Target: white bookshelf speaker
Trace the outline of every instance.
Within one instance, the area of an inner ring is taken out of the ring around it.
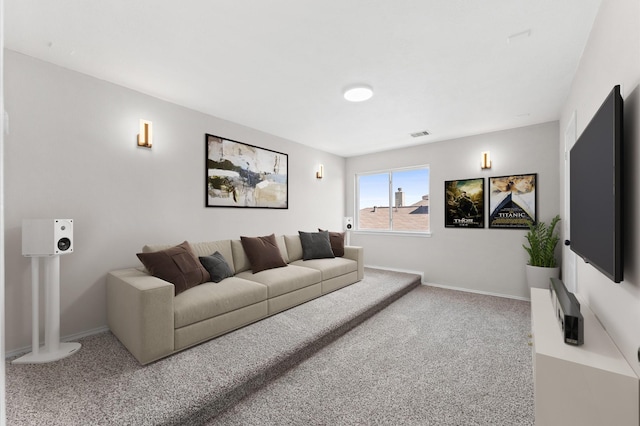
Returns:
[[[22,255],[29,257],[36,256],[38,257],[68,254],[73,252],[73,219],[23,219],[22,232]]]
[[[81,343],[60,341],[60,255],[73,253],[73,219],[24,219],[22,226],[22,248],[23,256],[31,258],[32,316],[32,352],[12,361],[15,364],[35,364],[55,361],[69,356],[81,348]],[[39,319],[40,267],[40,263],[44,264],[43,276],[45,321],[44,346],[40,345]]]
[[[344,217],[343,222],[344,230],[351,231],[353,228],[353,217]]]

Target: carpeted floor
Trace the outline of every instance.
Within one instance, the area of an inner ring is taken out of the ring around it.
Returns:
[[[533,425],[534,421],[531,351],[528,344],[530,329],[530,308],[527,302],[420,286],[259,391],[251,395],[208,424],[213,425],[433,425]]]
[[[82,349],[66,359],[46,364],[16,365],[6,362],[7,418],[9,425],[116,425],[201,424],[292,367],[419,285],[419,276],[366,268],[364,280],[238,330],[146,366],[140,366],[110,332],[81,339]]]
[[[248,425],[410,424],[469,425],[533,424],[533,392],[530,349],[527,344],[530,327],[529,303],[421,286],[416,275],[366,269],[365,280],[262,321],[144,367],[140,365],[109,332],[83,339],[83,349],[67,359],[43,365],[7,365],[7,416],[9,425],[146,425],[169,424]]]

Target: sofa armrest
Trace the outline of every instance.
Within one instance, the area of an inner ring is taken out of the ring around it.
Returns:
[[[364,251],[363,247],[355,246],[345,246],[345,252],[344,257],[353,260],[357,262],[358,266],[358,273],[357,271],[358,280],[362,280],[364,277]]]
[[[173,307],[174,293],[174,286],[170,283],[150,275],[135,268],[111,271],[107,276],[107,318],[109,328],[140,363],[144,365],[174,352],[174,311]]]

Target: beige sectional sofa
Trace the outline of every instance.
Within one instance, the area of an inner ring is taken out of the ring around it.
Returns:
[[[174,296],[174,285],[151,275],[142,267],[111,271],[107,277],[107,303],[108,325],[113,333],[141,364],[146,364],[269,316],[361,280],[364,276],[363,251],[361,247],[345,246],[343,257],[303,260],[303,249],[299,235],[276,236],[277,244],[286,266],[253,273],[247,256],[240,240],[228,240],[190,244],[196,256],[208,256],[217,251],[222,255],[235,275],[224,279],[218,283],[210,282],[198,285]],[[143,252],[154,252],[171,247],[167,246],[144,246]]]

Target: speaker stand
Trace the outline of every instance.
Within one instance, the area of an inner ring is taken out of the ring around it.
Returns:
[[[31,258],[32,290],[32,352],[12,361],[13,364],[36,364],[50,362],[66,358],[80,349],[81,344],[73,342],[64,343],[60,342],[60,255],[42,256],[44,260],[45,314],[45,345],[40,348],[39,341],[39,269],[40,257],[35,256]]]

